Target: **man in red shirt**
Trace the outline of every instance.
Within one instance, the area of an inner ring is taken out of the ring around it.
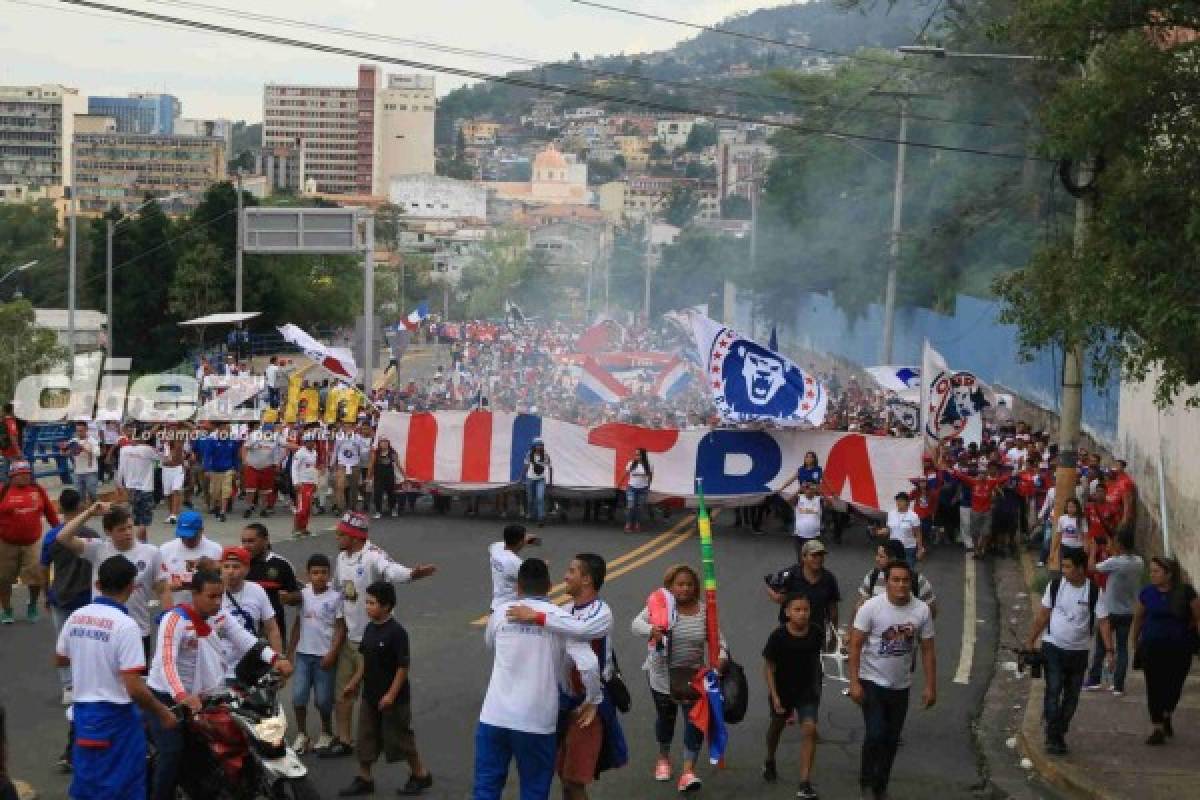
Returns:
[[[973,558],[980,559],[986,553],[990,544],[992,511],[993,501],[1007,481],[1006,477],[999,474],[999,464],[994,461],[989,461],[986,475],[981,476],[975,475],[973,470],[969,473],[957,468],[951,474],[971,489],[971,506],[970,529],[967,535],[967,549],[973,552]]]
[[[33,482],[30,464],[22,459],[10,463],[10,482],[0,490],[0,624],[12,624],[14,620],[11,603],[12,587],[18,575],[29,590],[27,616],[28,622],[35,622],[38,616],[37,603],[42,583],[39,546],[43,533],[42,520],[43,516],[53,527],[60,524],[59,517],[45,491]]]
[[[9,403],[4,405],[3,410],[2,429],[3,447],[0,447],[0,483],[6,483],[8,479],[8,471],[12,462],[22,458],[21,443],[21,432],[19,424],[14,414],[14,406]]]
[[[1132,525],[1135,519],[1137,491],[1136,485],[1126,471],[1127,464],[1124,460],[1116,459],[1110,469],[1106,484],[1106,501],[1120,511],[1119,527],[1123,529]]]
[[[1086,548],[1088,555],[1088,568],[1090,573],[1096,563],[1106,558],[1106,547],[1109,540],[1116,535],[1121,518],[1121,509],[1118,504],[1111,502],[1108,498],[1113,496],[1111,488],[1103,481],[1098,481],[1085,506],[1084,512],[1087,522],[1087,533]],[[1103,581],[1098,581],[1103,588]]]

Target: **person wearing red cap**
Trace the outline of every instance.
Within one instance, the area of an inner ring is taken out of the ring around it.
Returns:
[[[342,592],[343,604],[335,628],[331,652],[337,654],[335,689],[336,706],[335,715],[337,737],[329,748],[320,755],[327,757],[345,756],[351,753],[353,710],[356,693],[347,694],[344,690],[358,670],[362,659],[359,649],[368,620],[365,608],[365,589],[374,582],[404,583],[424,578],[437,572],[435,565],[423,564],[410,568],[396,562],[382,549],[368,542],[368,519],[366,513],[348,512],[339,520],[336,530],[339,551],[333,584]]]
[[[256,637],[263,636],[275,652],[284,653],[283,641],[274,610],[266,591],[259,584],[245,580],[252,562],[249,550],[240,546],[226,546],[223,550],[221,560],[221,573],[225,590],[221,607],[222,611],[241,623],[245,629]],[[226,657],[227,677],[231,677],[237,664],[231,660],[231,649],[227,644],[224,648]]]
[[[42,517],[53,526],[59,526],[60,520],[49,497],[41,487],[32,481],[32,470],[28,461],[15,460],[10,463],[9,483],[0,489],[0,624],[12,624],[14,620],[11,603],[12,587],[18,576],[28,588],[29,594],[26,616],[29,622],[35,622],[38,617],[37,604],[42,584],[39,545],[43,534]]]

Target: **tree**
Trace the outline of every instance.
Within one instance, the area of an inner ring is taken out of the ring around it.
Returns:
[[[201,240],[189,246],[179,260],[174,277],[169,288],[169,311],[181,319],[203,316],[224,310],[228,305],[228,296],[223,292],[228,282],[227,269],[222,262],[220,251],[210,242]],[[195,329],[198,338],[197,345],[202,344],[204,333],[202,326]]]
[[[457,290],[464,300],[464,312],[471,318],[495,317],[503,313],[505,300],[509,299],[528,309],[537,309],[542,313],[559,305],[561,287],[556,277],[549,270],[545,253],[529,249],[525,232],[518,228],[500,228],[490,232],[478,251],[464,268]]]
[[[1200,289],[1194,276],[1200,213],[1195,194],[1200,178],[1200,123],[1195,112],[1196,44],[1188,39],[1200,26],[1200,5],[1159,0],[1120,7],[1112,3],[1073,3],[1062,0],[1028,0],[1020,4],[1011,29],[1017,42],[1043,59],[1041,73],[1054,81],[1042,115],[1045,134],[1041,151],[1071,164],[1094,164],[1100,168],[1090,186],[1081,187],[1094,213],[1083,229],[1083,246],[1073,249],[1063,236],[1043,243],[1031,265],[996,284],[1007,305],[1007,318],[1019,325],[1023,343],[1029,350],[1057,342],[1080,342],[1089,348],[1092,381],[1104,385],[1116,370],[1140,381],[1157,368],[1156,401],[1165,406],[1187,386],[1200,382],[1200,356],[1194,344],[1200,336]],[[1200,395],[1190,394],[1188,404],[1200,406]]]
[[[715,146],[717,142],[717,131],[715,125],[704,123],[695,123],[690,130],[684,148],[687,152],[698,153],[709,147]]]
[[[662,248],[661,261],[655,273],[651,303],[651,314],[657,314],[680,307],[704,303],[720,302],[723,295],[723,284],[725,279],[736,280],[739,265],[747,264],[749,252],[748,240],[688,228],[682,231],[676,241]]]
[[[28,300],[22,299],[0,305],[0,389],[0,396],[7,402],[12,400],[16,383],[24,376],[47,372],[65,363],[68,355],[66,348],[60,347],[53,331],[36,326],[34,308]]]
[[[684,175],[686,178],[704,181],[711,182],[716,180],[716,167],[712,165],[699,163],[700,162],[690,161],[686,164]]]
[[[672,186],[665,198],[665,207],[664,218],[666,222],[680,228],[686,227],[692,220],[699,209],[699,198],[695,190],[685,184],[677,183]]]
[[[721,215],[723,219],[748,220],[752,218],[752,210],[750,201],[746,198],[740,195],[729,195],[721,200]]]
[[[649,151],[649,158],[652,160],[660,160],[668,157],[669,154],[663,145],[659,142],[656,141],[651,143]]]

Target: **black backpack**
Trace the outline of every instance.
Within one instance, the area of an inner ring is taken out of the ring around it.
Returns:
[[[1095,612],[1099,596],[1100,588],[1097,583],[1087,578],[1089,596],[1088,594],[1089,617],[1089,633],[1094,632]],[[1062,582],[1062,577],[1060,576],[1053,579],[1050,585],[1051,613],[1052,613],[1057,604],[1057,598]]]

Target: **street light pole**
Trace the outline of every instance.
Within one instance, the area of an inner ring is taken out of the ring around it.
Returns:
[[[77,203],[76,191],[73,185],[70,189],[69,224],[69,262],[68,285],[68,375],[74,377],[74,365],[76,346],[75,314],[76,308],[77,235],[77,221],[76,217]]]
[[[240,167],[236,172],[237,185],[236,190],[237,213],[235,255],[235,312],[239,314],[243,313],[243,218],[242,175]],[[241,327],[240,321],[237,327]]]
[[[364,219],[364,316],[363,385],[368,397],[373,389],[374,333],[374,217],[369,215]],[[239,310],[240,308],[240,291],[239,293]]]
[[[112,321],[113,315],[113,254],[114,222],[111,218],[106,220],[106,319],[107,332],[106,341],[106,356],[108,360],[112,360],[113,350],[113,339],[115,332]]]
[[[901,239],[907,143],[909,101],[905,98],[901,98],[901,120],[897,146],[897,158],[894,185],[892,225],[890,236],[889,261],[885,293],[881,364],[892,364],[897,275],[900,262],[900,243]]]

